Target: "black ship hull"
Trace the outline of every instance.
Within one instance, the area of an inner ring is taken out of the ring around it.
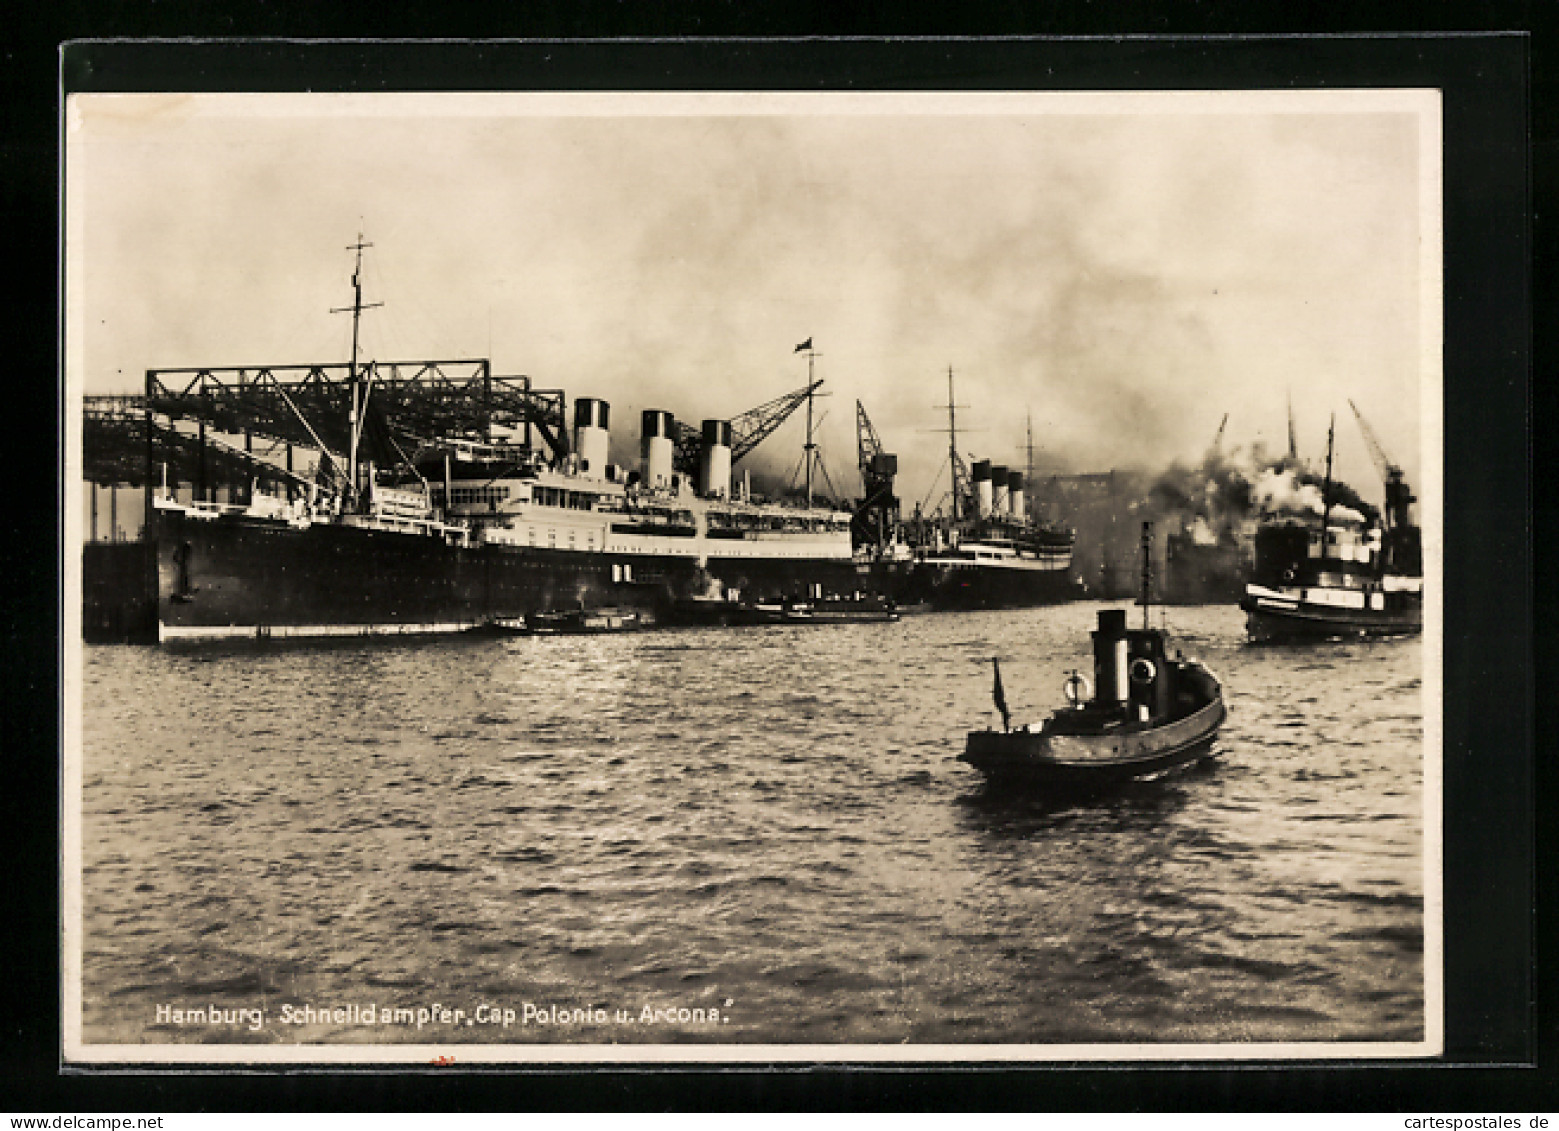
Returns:
[[[1092,762],[1054,760],[1025,750],[1014,743],[1000,741],[1011,737],[997,732],[977,732],[969,736],[968,748],[961,759],[973,765],[993,782],[1056,795],[1084,795],[1117,789],[1132,782],[1159,777],[1214,756],[1217,728],[1223,717],[1221,707],[1216,719],[1191,736],[1162,748],[1115,759]]]
[[[1081,588],[1066,569],[1020,569],[974,565],[950,566],[918,564],[905,577],[895,598],[902,604],[925,604],[936,610],[967,610],[1028,607],[1062,603],[1077,599],[1082,595]]]
[[[428,535],[328,524],[302,526],[230,515],[204,519],[169,510],[158,516],[155,546],[155,629],[157,640],[230,636],[302,636],[454,632],[497,621],[577,609],[667,610],[678,600],[713,589],[736,590],[750,598],[854,593],[866,583],[851,559],[696,558],[487,544],[462,547]]]
[[[1389,610],[1342,609],[1298,602],[1290,608],[1278,608],[1270,600],[1248,595],[1241,603],[1242,610],[1246,612],[1248,633],[1253,641],[1274,643],[1345,638],[1397,637],[1420,634],[1422,630],[1422,608],[1420,602]]]

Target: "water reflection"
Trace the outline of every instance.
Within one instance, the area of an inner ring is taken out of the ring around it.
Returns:
[[[1183,773],[1171,777],[1127,783],[1106,791],[1091,791],[1063,794],[1026,788],[1018,782],[983,782],[957,800],[963,815],[972,828],[1000,838],[1025,838],[1050,834],[1084,817],[1096,826],[1124,833],[1147,829],[1185,806],[1187,793],[1184,782],[1188,775]]]

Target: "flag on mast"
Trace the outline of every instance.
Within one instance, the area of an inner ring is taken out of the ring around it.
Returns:
[[[800,352],[812,349],[812,338],[810,337],[797,346],[793,352]]]
[[[993,697],[995,705],[1002,717],[1004,730],[1010,730],[1010,714],[1006,701],[999,666],[999,659],[993,657],[994,680],[993,689]]]

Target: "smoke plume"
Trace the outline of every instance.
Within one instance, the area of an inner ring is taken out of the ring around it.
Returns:
[[[1252,519],[1320,517],[1325,509],[1325,479],[1305,469],[1299,461],[1287,456],[1272,459],[1261,445],[1254,445],[1247,457],[1211,449],[1197,468],[1173,465],[1154,482],[1150,496],[1157,506],[1181,516],[1193,541],[1200,545],[1227,544],[1239,540],[1242,523]],[[1334,479],[1330,486],[1332,519],[1367,524],[1376,522],[1379,512],[1346,483]]]
[[[1251,479],[1246,470],[1216,449],[1209,451],[1199,467],[1189,468],[1174,464],[1156,480],[1151,491],[1151,498],[1157,506],[1182,516],[1193,541],[1201,545],[1231,543],[1238,539],[1240,522],[1250,513],[1252,505]]]

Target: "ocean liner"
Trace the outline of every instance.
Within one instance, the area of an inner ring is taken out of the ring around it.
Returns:
[[[731,466],[816,393],[820,380],[732,419],[706,419],[694,430],[660,409],[643,412],[639,467],[629,469],[609,462],[610,404],[594,397],[574,401],[570,436],[561,392],[533,390],[528,379],[495,377],[487,363],[381,363],[360,361],[357,326],[365,308],[360,280],[364,243],[359,239],[352,291],[353,345],[344,380],[331,380],[342,365],[149,371],[143,407],[147,490],[142,558],[117,566],[107,586],[88,555],[85,631],[148,639],[447,632],[552,612],[606,608],[669,611],[690,597],[728,601],[848,599],[871,582],[853,557],[849,513],[818,501],[764,500],[733,479]],[[187,488],[167,482],[170,458],[190,469]],[[219,493],[211,484],[219,465],[233,485]]]
[[[1317,514],[1273,514],[1259,526],[1255,535],[1254,566],[1240,607],[1246,612],[1249,635],[1256,641],[1296,641],[1342,637],[1400,636],[1420,633],[1423,619],[1422,535],[1409,518],[1414,497],[1399,467],[1391,463],[1356,407],[1351,404],[1386,486],[1382,521],[1335,502],[1332,469],[1334,428],[1329,430],[1326,473]]]
[[[1079,598],[1083,590],[1071,573],[1074,532],[1032,518],[1026,503],[1024,473],[982,459],[968,466],[958,450],[952,369],[948,373],[950,513],[938,520],[914,519],[908,526],[912,557],[900,595],[908,603],[923,602],[938,610],[1034,606]]]

